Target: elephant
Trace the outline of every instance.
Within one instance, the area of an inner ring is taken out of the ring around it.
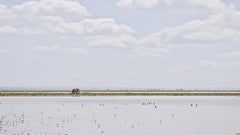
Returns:
[[[75,95],[80,93],[80,90],[77,88],[73,89],[72,90],[72,94]]]

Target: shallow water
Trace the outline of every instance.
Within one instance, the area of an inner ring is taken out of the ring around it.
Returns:
[[[3,135],[78,135],[149,135],[235,135],[240,132],[240,97],[187,97],[183,96],[175,97],[150,96],[152,97],[133,96],[129,97],[119,96],[117,97],[0,97],[0,134]]]

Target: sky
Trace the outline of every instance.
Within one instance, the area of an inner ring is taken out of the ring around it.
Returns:
[[[240,87],[240,0],[101,0],[38,0],[34,1],[26,0],[0,0],[0,87],[97,87],[146,88],[209,88],[220,87],[231,88]]]

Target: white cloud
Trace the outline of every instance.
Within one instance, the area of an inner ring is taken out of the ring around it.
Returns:
[[[35,48],[35,51],[44,52],[74,53],[87,53],[83,48],[92,47],[109,47],[126,48],[130,48],[138,42],[136,38],[131,35],[134,31],[131,27],[122,24],[118,24],[114,19],[110,18],[98,18],[96,19],[82,18],[90,15],[85,7],[75,1],[69,0],[40,0],[38,1],[29,1],[18,5],[10,6],[0,5],[0,34],[6,34],[31,35],[42,34],[40,35],[46,34],[53,35],[59,37],[63,36],[68,37],[71,42],[76,42],[72,37],[81,36],[81,40],[85,45],[80,48],[66,48],[58,46],[40,46]],[[71,19],[71,16],[74,16],[74,19]]]
[[[109,36],[103,35],[91,36],[87,37],[88,45],[91,46],[105,46],[126,47],[130,45],[133,50],[137,55],[144,56],[151,56],[162,57],[170,52],[172,47],[176,46],[189,45],[189,46],[200,45],[223,44],[223,45],[230,44],[236,44],[240,43],[240,27],[236,24],[240,24],[240,12],[233,7],[226,7],[224,11],[219,12],[209,16],[206,20],[195,20],[185,23],[182,25],[174,27],[165,28],[158,32],[152,33],[139,39],[134,38],[133,36],[126,35],[124,36],[129,38],[122,38],[123,36]],[[125,33],[129,33],[132,31],[126,29]]]
[[[88,53],[85,49],[81,48],[71,48],[56,46],[39,46],[33,49],[38,52],[52,53],[56,53],[54,52],[58,53],[73,54],[86,54]]]
[[[144,52],[141,54],[150,55],[161,56],[170,52],[171,47],[177,46],[188,45],[186,46],[202,45],[206,46],[214,44],[228,45],[229,44],[236,44],[236,45],[240,43],[240,13],[235,7],[231,5],[227,5],[219,0],[165,0],[121,0],[117,2],[117,5],[123,7],[144,9],[147,10],[152,9],[156,10],[157,9],[162,10],[166,9],[173,10],[177,9],[181,10],[192,9],[209,9],[215,12],[211,15],[209,17],[203,20],[193,20],[185,23],[179,26],[165,28],[157,32],[152,33],[140,39],[140,46],[135,50],[141,50],[138,52]]]
[[[8,7],[0,4],[0,33],[11,34],[15,33],[22,34],[27,34],[31,35],[36,34],[54,34],[57,36],[76,36],[80,35],[85,45],[84,47],[106,47],[129,48],[137,55],[162,57],[170,52],[172,47],[183,45],[200,45],[223,44],[240,44],[240,12],[235,9],[234,7],[225,5],[225,4],[218,0],[209,0],[205,1],[199,0],[148,0],[150,1],[142,0],[120,0],[118,3],[119,6],[131,6],[135,8],[154,9],[154,8],[167,9],[173,9],[177,7],[181,9],[205,8],[213,10],[214,14],[210,15],[207,19],[201,20],[195,20],[187,22],[182,25],[174,27],[165,28],[157,32],[150,34],[139,39],[133,36],[134,31],[131,27],[122,24],[118,24],[114,19],[110,18],[89,19],[85,18],[80,18],[82,17],[90,15],[85,7],[75,1],[65,0],[41,0],[37,1],[31,1],[18,5]],[[60,52],[61,48],[55,47],[43,48],[39,50],[54,50]],[[75,15],[81,17],[77,20],[70,20],[65,17]]]
[[[52,19],[53,20],[58,21],[65,17],[74,15],[76,17],[81,17],[90,15],[86,8],[77,2],[76,1],[64,0],[40,0],[38,1],[29,1],[18,5],[14,5],[9,7],[2,5],[0,5],[1,16],[0,19],[10,21],[18,20],[27,21],[33,21],[46,20],[48,21]]]
[[[119,0],[117,3],[118,6],[128,8],[133,8],[149,10],[164,10],[168,9],[173,10],[187,10],[191,9],[194,10],[198,9],[201,10],[205,10],[207,9],[216,12],[224,9],[225,5],[224,3],[219,0]]]
[[[24,27],[16,26],[5,25],[1,27],[0,28],[0,33],[10,33],[29,34],[43,34],[47,33],[64,34],[76,34],[87,35],[92,34],[90,35],[105,34],[130,34],[134,32],[134,30],[130,27],[125,25],[119,24],[116,23],[114,19],[110,18],[102,18],[98,19],[84,19],[78,22],[71,22],[61,21],[57,23],[45,23],[39,22],[39,27],[35,26],[28,26]]]
[[[90,47],[108,47],[125,48],[130,48],[137,44],[138,40],[130,35],[125,35],[127,34],[121,35],[116,35],[108,34],[106,34],[104,35],[87,36],[86,38],[87,42],[87,46]]]
[[[0,4],[0,27],[7,26],[19,32],[17,33],[24,34],[37,34],[45,32],[47,32],[47,26],[50,25],[52,26],[57,24],[55,23],[64,22],[66,18],[67,19],[72,17],[81,19],[82,17],[91,15],[90,14],[86,8],[79,3],[75,1],[65,0],[41,0],[37,1],[29,1],[18,5],[8,6],[7,6]],[[0,33],[10,33],[7,31],[0,31]]]
[[[229,7],[225,9],[225,10],[215,14],[209,16],[207,19],[203,20],[195,20],[191,21],[179,26],[173,27],[165,28],[158,32],[152,33],[147,36],[146,36],[140,40],[141,44],[145,46],[145,48],[154,48],[158,49],[159,48],[170,49],[175,46],[189,45],[193,46],[194,45],[203,45],[222,44],[220,45],[236,44],[236,45],[240,43],[240,26],[236,24],[240,24],[240,12],[238,11],[233,7]]]
[[[82,34],[108,34],[106,33],[114,34],[118,34],[127,33],[125,34],[132,33],[133,31],[133,29],[125,25],[117,24],[114,19],[110,18],[102,18],[98,19],[84,19],[79,22],[64,22],[57,24],[55,27],[51,25],[49,29],[51,29],[56,32],[65,34],[69,33]]]
[[[116,23],[114,19],[110,18],[88,19],[81,18],[90,15],[90,14],[85,7],[76,1],[68,0],[41,0],[37,1],[29,1],[21,4],[8,7],[0,4],[0,33],[7,33],[30,34],[43,34],[47,33],[64,34],[108,34],[121,34],[125,33],[128,34],[133,33],[133,29],[128,26]]]
[[[235,59],[240,58],[240,51],[233,51],[231,52],[224,53],[218,56],[218,57],[223,58],[237,58]]]
[[[240,12],[233,7],[228,7],[222,12],[217,13],[209,16],[209,18],[205,20],[201,21],[192,21],[184,24],[183,26],[179,27],[180,31],[180,34],[183,34],[183,39],[189,40],[200,41],[198,40],[204,41],[221,43],[223,42],[238,43],[240,42],[239,37],[240,39],[240,25],[239,27],[240,19]]]

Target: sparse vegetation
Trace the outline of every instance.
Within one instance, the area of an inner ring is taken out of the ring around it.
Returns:
[[[81,92],[79,94],[73,95],[71,91],[72,90],[49,90],[51,91],[43,90],[3,90],[1,91],[0,92],[0,96],[240,96],[240,91],[235,91],[231,90],[227,91],[216,90],[212,91],[201,90],[195,91],[197,90],[186,90],[182,91],[174,90],[166,90],[168,91],[162,90],[156,90],[152,91],[142,90],[131,90],[133,91],[127,90],[93,90],[81,90]]]

